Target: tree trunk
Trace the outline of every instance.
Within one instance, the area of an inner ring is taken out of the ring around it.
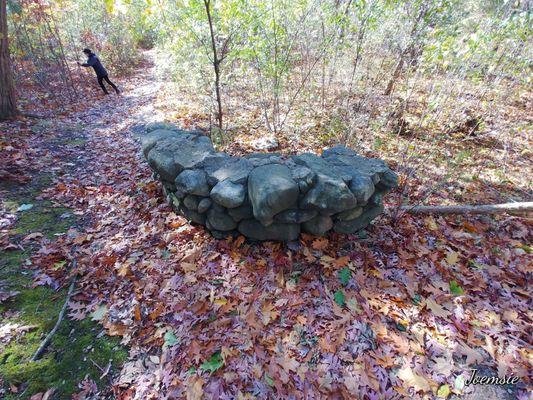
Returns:
[[[384,95],[389,96],[392,92],[395,83],[397,79],[398,79],[403,68],[405,52],[402,52],[402,53],[391,78],[388,83],[386,89],[384,93]]]
[[[9,52],[8,37],[7,14],[7,0],[0,0],[0,119],[3,119],[11,117],[17,114],[15,92],[12,73],[12,67]]]
[[[218,127],[222,132],[223,128],[223,119],[222,102],[220,86],[220,68],[221,58],[219,58],[217,50],[216,41],[210,7],[210,0],[204,0],[204,5],[205,7],[209,25],[211,42],[213,54],[213,64],[215,75],[215,87],[217,107],[217,119]]]

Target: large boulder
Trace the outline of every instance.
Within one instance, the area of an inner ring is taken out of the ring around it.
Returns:
[[[171,137],[177,136],[176,131],[167,130],[163,129],[155,129],[157,130],[150,131],[142,137],[141,141],[141,145],[142,151],[144,156],[147,157],[149,151],[156,145],[159,140]]]
[[[355,197],[346,184],[345,180],[350,180],[350,174],[340,175],[322,158],[310,153],[306,153],[299,156],[294,156],[293,159],[297,165],[305,166],[316,174],[316,183],[309,190],[300,202],[300,207],[304,209],[317,209],[321,214],[331,215],[356,206],[357,202]]]
[[[291,174],[293,178],[297,183],[299,187],[300,193],[306,193],[313,186],[316,181],[316,173],[307,167],[300,165],[291,168]]]
[[[178,135],[163,138],[157,141],[153,147],[148,151],[147,160],[150,166],[165,180],[171,182],[175,179],[177,175],[185,169],[190,169],[201,163],[204,159],[214,153],[214,149],[210,140],[206,136],[186,135]]]
[[[331,176],[319,174],[317,178],[317,182],[315,186],[310,189],[300,203],[300,207],[304,209],[314,209],[319,210],[322,214],[331,215],[354,207],[357,205],[357,201],[354,195],[342,180],[332,178]]]
[[[254,217],[265,225],[268,225],[273,222],[273,217],[280,212],[287,209],[296,204],[299,193],[298,185],[292,178],[289,168],[284,165],[274,164],[270,164],[254,168],[248,178],[248,193],[253,210]]]

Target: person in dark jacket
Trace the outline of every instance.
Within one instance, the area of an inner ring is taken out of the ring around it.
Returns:
[[[78,61],[78,65],[85,67],[92,67],[96,74],[98,82],[100,86],[106,95],[110,94],[109,93],[103,83],[104,80],[115,90],[118,95],[120,92],[116,85],[109,79],[108,74],[106,70],[97,56],[90,49],[86,48],[82,51],[88,58],[86,63],[80,64]]]

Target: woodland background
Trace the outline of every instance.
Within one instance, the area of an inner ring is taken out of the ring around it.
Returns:
[[[412,216],[398,206],[408,204],[482,204],[532,201],[532,35],[530,0],[268,0],[104,0],[2,0],[1,98],[14,114],[0,124],[0,189],[2,196],[0,224],[0,316],[0,397],[13,398],[97,398],[112,394],[119,398],[148,398],[166,394],[181,398],[287,398],[304,390],[317,398],[428,398],[461,396],[469,368],[477,364],[495,373],[519,375],[522,383],[504,396],[527,398],[531,357],[528,277],[530,273],[532,228],[528,215],[469,216]],[[268,150],[290,154],[344,144],[366,156],[383,158],[400,176],[400,188],[387,196],[388,213],[367,233],[360,236],[316,238],[304,236],[299,243],[251,245],[240,240],[216,241],[169,210],[138,151],[135,137],[141,125],[156,118],[208,133],[220,150],[241,155],[268,141]],[[103,98],[92,71],[77,68],[85,46],[96,52],[124,94]],[[66,295],[69,315],[40,361],[29,361],[60,313]],[[73,275],[77,279],[73,296],[66,292]]]

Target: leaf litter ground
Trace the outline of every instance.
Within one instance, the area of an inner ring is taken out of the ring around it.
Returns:
[[[73,228],[54,242],[33,238],[42,245],[31,260],[35,281],[67,287],[65,269],[54,268],[58,261],[75,255],[78,263],[78,290],[69,305],[69,317],[78,321],[90,318],[99,322],[110,336],[118,336],[129,349],[129,358],[112,384],[114,393],[119,399],[176,398],[198,399],[335,398],[390,399],[447,397],[472,392],[465,384],[473,367],[485,368],[494,375],[520,377],[520,383],[503,394],[526,399],[530,385],[531,340],[528,331],[531,321],[528,279],[531,269],[531,223],[520,217],[415,217],[406,215],[394,224],[386,215],[378,220],[364,239],[333,234],[323,239],[304,235],[299,242],[250,244],[242,239],[217,240],[170,210],[140,153],[137,137],[141,123],[165,118],[153,105],[155,94],[164,83],[151,80],[150,70],[127,81],[123,98],[107,97],[92,107],[61,117],[67,121],[85,126],[83,164],[54,179],[44,197],[72,210],[89,221],[83,230]],[[96,396],[95,385],[85,385],[77,398]]]

